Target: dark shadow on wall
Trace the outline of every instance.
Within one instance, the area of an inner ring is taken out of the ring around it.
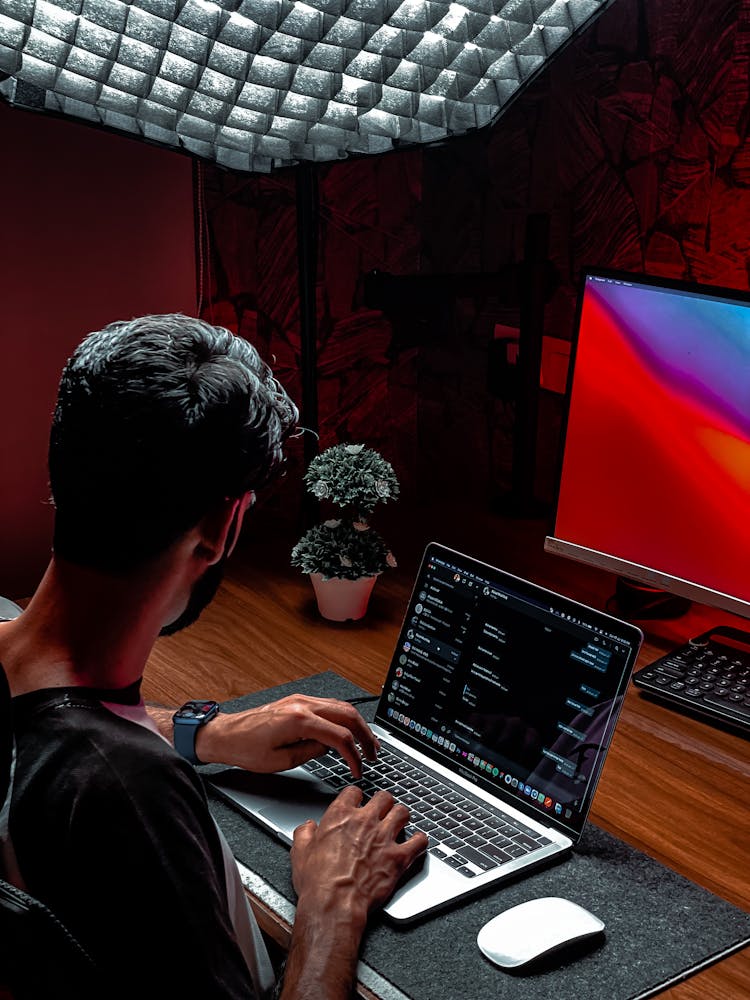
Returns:
[[[750,146],[748,139],[750,0],[661,0],[618,0],[531,85],[493,128],[432,149],[401,151],[378,158],[320,166],[321,230],[318,284],[320,445],[358,439],[379,448],[395,465],[404,485],[404,503],[466,502],[487,515],[512,486],[513,431],[517,404],[512,370],[492,370],[498,356],[512,360],[512,338],[520,323],[520,303],[504,292],[460,295],[433,308],[411,308],[400,317],[367,305],[366,276],[375,270],[398,276],[505,274],[521,262],[529,216],[546,215],[549,227],[548,260],[558,279],[543,313],[543,332],[549,343],[570,340],[579,272],[584,265],[597,265],[747,288],[750,253]],[[299,347],[293,173],[247,178],[207,167],[205,187],[211,245],[210,312],[260,345],[294,393],[298,388]],[[539,393],[534,492],[542,500],[552,500],[563,401],[558,391],[546,389]]]

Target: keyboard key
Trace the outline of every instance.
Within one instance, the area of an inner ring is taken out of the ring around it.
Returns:
[[[447,864],[454,868],[459,868],[466,865],[466,859],[460,854],[457,853],[450,856],[448,856],[444,859]]]
[[[408,777],[400,777],[398,781],[399,787],[408,790],[412,790],[418,788],[418,782],[412,778]]]
[[[457,850],[463,845],[464,841],[460,838],[454,836],[448,832],[444,832],[445,838],[442,842],[445,847],[451,850]],[[437,833],[438,839],[442,839],[440,833]]]
[[[516,831],[506,823],[501,822],[494,825],[494,834],[497,835],[512,836]]]
[[[406,793],[399,795],[398,798],[400,802],[408,806],[413,805],[421,801],[419,797],[415,793],[411,792],[406,792]]]
[[[516,832],[525,834],[532,837],[536,835],[536,831],[517,820],[512,821],[516,831]]]
[[[498,867],[499,862],[488,855],[479,851],[472,847],[467,845],[462,849],[461,854],[470,862],[484,871],[488,871]]]
[[[475,831],[483,827],[484,823],[480,820],[470,816],[464,821],[463,826],[471,831]]]
[[[461,824],[450,816],[445,816],[442,820],[440,824],[444,829],[449,831],[453,830],[454,831],[460,829]]]
[[[494,844],[498,848],[504,850],[509,846],[513,845],[513,841],[503,835],[501,835],[496,838],[487,842]]]
[[[670,663],[665,663],[656,668],[658,672],[675,678],[681,678],[684,674],[685,670],[681,667],[678,667]]]
[[[518,834],[513,839],[515,843],[527,849],[527,851],[536,849],[539,845],[534,839],[524,834]]]
[[[483,849],[483,853],[487,854],[492,859],[499,865],[509,862],[512,858],[511,854],[493,844],[489,844]]]

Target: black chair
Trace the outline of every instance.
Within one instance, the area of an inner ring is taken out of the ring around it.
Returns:
[[[0,999],[9,995],[16,1000],[80,1000],[106,997],[109,993],[99,976],[94,962],[74,936],[47,906],[10,882],[0,877]],[[11,715],[11,699],[6,675],[0,667],[0,806],[4,803],[9,791],[14,748]],[[7,874],[0,867],[0,876]]]

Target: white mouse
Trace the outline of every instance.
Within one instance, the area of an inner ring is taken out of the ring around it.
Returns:
[[[574,902],[558,897],[543,897],[530,900],[509,908],[486,923],[481,929],[477,937],[477,944],[484,955],[497,965],[506,968],[515,968],[603,932],[605,925],[601,920]]]

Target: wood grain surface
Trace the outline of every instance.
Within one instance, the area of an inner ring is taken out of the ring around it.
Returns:
[[[264,524],[262,511],[246,532],[216,599],[196,625],[175,637],[160,640],[150,659],[144,683],[145,697],[176,706],[189,697],[210,697],[223,700],[330,669],[376,694],[384,678],[424,543],[432,537],[598,607],[604,607],[613,586],[613,577],[543,553],[544,526],[540,522],[495,520],[482,524],[460,516],[415,515],[399,542],[400,566],[378,580],[367,617],[361,623],[333,624],[319,617],[309,581],[288,566],[288,552],[295,538],[288,527]],[[739,907],[750,910],[749,864],[750,816],[747,799],[750,782],[750,741],[649,701],[631,684],[594,803],[591,819],[599,826]],[[739,1000],[750,996],[750,953],[746,949],[662,994],[676,1000]],[[650,623],[639,666],[714,624],[748,625],[740,619],[696,605],[682,620]],[[289,929],[262,913],[263,925],[283,944]]]

